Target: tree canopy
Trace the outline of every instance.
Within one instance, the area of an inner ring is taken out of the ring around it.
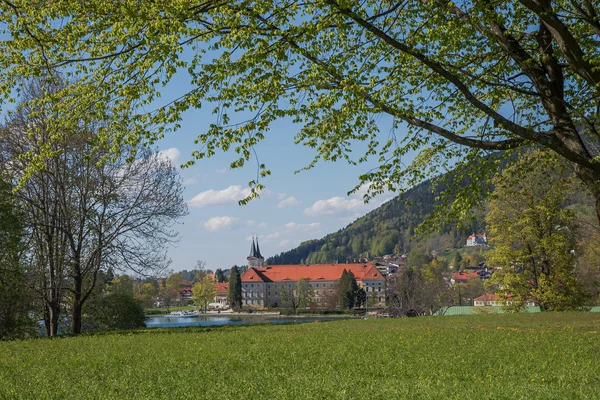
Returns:
[[[600,29],[598,5],[593,1],[539,0],[460,2],[404,0],[329,0],[318,2],[243,0],[108,2],[103,0],[35,2],[16,0],[0,3],[0,26],[6,39],[0,46],[0,91],[6,100],[15,97],[21,79],[36,76],[50,77],[59,70],[77,79],[54,96],[53,109],[68,120],[52,122],[49,128],[58,138],[65,125],[94,120],[108,121],[99,133],[99,141],[113,143],[116,152],[126,143],[151,142],[178,128],[186,110],[209,106],[217,116],[209,128],[198,133],[190,164],[220,151],[235,150],[231,168],[240,168],[252,159],[258,163],[259,173],[250,183],[252,198],[264,187],[260,178],[270,175],[269,168],[254,158],[254,146],[265,137],[275,121],[286,118],[300,125],[295,142],[315,149],[314,159],[305,166],[310,169],[319,160],[344,160],[355,165],[374,155],[380,166],[362,175],[356,187],[371,182],[365,200],[387,189],[403,189],[436,174],[455,163],[464,164],[484,155],[483,169],[469,175],[470,188],[447,188],[459,193],[446,217],[460,216],[477,203],[488,187],[477,184],[493,175],[499,161],[485,158],[489,151],[510,152],[524,146],[546,147],[568,161],[596,199],[596,211],[600,219],[600,136],[598,132],[600,68]],[[174,83],[175,76],[181,76],[190,83],[172,98],[162,99],[163,87]],[[394,121],[390,132],[381,132],[377,121],[384,113]],[[415,152],[414,160],[407,165],[404,158]],[[34,156],[45,157],[44,149]]]
[[[196,305],[200,307],[205,311],[208,309],[208,305],[213,302],[215,297],[217,293],[217,288],[214,280],[210,277],[206,276],[194,284],[192,288],[192,299]]]
[[[578,226],[575,221],[573,212],[563,207],[568,194],[572,192],[573,180],[566,176],[560,164],[552,157],[544,160],[544,155],[529,154],[518,161],[529,169],[525,175],[516,165],[505,170],[500,178],[496,179],[497,186],[492,195],[489,212],[486,218],[490,231],[492,250],[486,253],[486,259],[489,265],[500,268],[493,274],[489,283],[499,294],[502,298],[514,308],[519,309],[531,300],[539,304],[542,310],[559,310],[578,309],[588,300],[576,275],[577,235]],[[536,164],[533,160],[544,161]]]

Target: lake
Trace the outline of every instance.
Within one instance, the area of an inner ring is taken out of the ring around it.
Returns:
[[[252,324],[270,324],[293,323],[301,323],[319,321],[327,321],[341,318],[339,317],[305,317],[262,315],[251,316],[247,315],[198,315],[200,316],[186,317],[156,316],[150,317],[146,320],[146,327],[151,328],[190,327],[197,326],[243,325]]]

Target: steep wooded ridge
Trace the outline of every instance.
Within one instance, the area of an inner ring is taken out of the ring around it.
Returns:
[[[284,264],[306,264],[348,262],[390,254],[408,253],[413,247],[418,246],[422,252],[442,251],[446,249],[465,246],[466,237],[472,233],[485,231],[485,211],[474,210],[469,220],[458,223],[450,223],[440,228],[436,232],[423,237],[415,235],[415,228],[422,224],[432,213],[436,205],[436,199],[446,187],[442,182],[456,187],[467,188],[472,174],[480,170],[483,158],[441,175],[435,188],[431,180],[426,180],[408,190],[401,196],[397,196],[343,228],[320,239],[303,242],[298,247],[266,259],[269,265]],[[594,200],[583,186],[574,187],[563,206],[581,206],[587,210],[593,208]],[[493,187],[489,179],[482,179],[479,193],[472,193],[476,196],[492,191]],[[501,160],[497,172],[502,171],[517,155]],[[558,180],[563,172],[554,171]],[[490,161],[496,157],[497,153],[486,160]],[[583,209],[578,207],[580,214]]]
[[[354,261],[366,256],[371,257],[394,253],[407,252],[414,243],[414,229],[418,226],[434,211],[435,199],[439,194],[441,186],[434,191],[430,180],[426,180],[405,192],[402,197],[396,197],[336,232],[317,240],[312,240],[301,243],[298,247],[267,259],[267,263],[273,265],[307,263],[307,264]],[[446,226],[441,231],[451,242],[458,243],[465,238],[467,233],[483,230],[483,218],[475,215],[473,221],[461,229],[456,226]]]

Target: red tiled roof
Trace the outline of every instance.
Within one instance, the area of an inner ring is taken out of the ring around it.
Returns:
[[[490,301],[498,301],[499,299],[498,295],[494,293],[490,294],[485,294],[476,298],[472,299],[475,301],[485,301],[483,302]]]
[[[258,268],[250,268],[247,272],[242,275],[242,282],[272,282],[297,281],[302,278],[306,278],[310,281],[332,281],[340,279],[344,269],[353,272],[356,279],[360,281],[367,280],[385,280],[382,274],[372,264],[317,264],[313,265],[277,265]]]
[[[228,283],[226,282],[222,283],[215,283],[215,285],[217,289],[217,294],[221,294],[229,292],[228,291]]]
[[[465,282],[472,278],[479,278],[478,272],[461,272],[463,271],[456,273],[452,273],[452,279],[455,281],[463,281]]]
[[[193,286],[193,282],[191,281],[181,281],[179,285],[180,288],[187,289],[187,288],[191,289]]]
[[[471,235],[467,238],[470,239],[477,237],[486,237],[486,236],[485,232],[484,234],[477,234]]]

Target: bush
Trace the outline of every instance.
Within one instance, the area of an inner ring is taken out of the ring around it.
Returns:
[[[88,332],[96,331],[119,330],[123,330],[141,328],[145,327],[145,316],[142,302],[137,300],[126,294],[115,293],[109,295],[96,297],[92,299],[87,303],[84,317],[84,330]]]
[[[21,271],[13,271],[6,269],[0,269],[1,276],[0,277],[0,340],[8,340],[24,338],[34,336],[36,324],[30,313],[32,308],[26,278]]]

